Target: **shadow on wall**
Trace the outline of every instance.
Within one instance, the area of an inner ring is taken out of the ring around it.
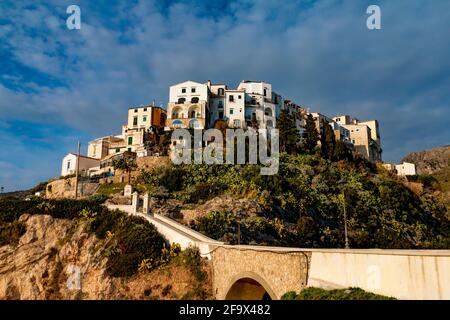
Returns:
[[[266,290],[263,285],[262,285],[257,281],[253,279],[249,278],[241,278],[233,284],[226,295],[225,300],[272,300],[272,298]]]

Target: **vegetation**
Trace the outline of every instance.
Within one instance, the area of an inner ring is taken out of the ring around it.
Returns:
[[[113,160],[113,165],[114,169],[118,169],[128,173],[128,182],[131,182],[131,173],[137,166],[135,159],[126,157],[121,158],[116,160]]]
[[[123,191],[126,184],[127,183],[115,183],[117,184],[111,183],[106,183],[100,185],[98,190],[97,190],[96,194],[101,195],[109,196],[115,194],[119,193]]]
[[[357,158],[353,162],[345,161],[334,162],[316,155],[282,153],[280,160],[280,167],[277,175],[261,177],[259,165],[171,165],[142,173],[140,182],[148,184],[148,190],[160,190],[153,195],[180,199],[186,203],[200,203],[212,198],[225,194],[257,200],[264,209],[257,217],[243,216],[241,220],[241,243],[275,244],[288,246],[344,248],[343,199],[342,193],[345,189],[345,199],[348,210],[348,223],[350,246],[354,248],[450,248],[450,223],[446,207],[431,196],[419,197],[409,190],[396,177],[377,173],[377,169],[371,164]],[[226,212],[213,212],[197,221],[195,228],[206,235],[232,243],[236,243],[237,221],[233,214]]]
[[[16,245],[18,242],[21,236],[25,233],[26,229],[25,226],[22,222],[15,221],[13,222],[0,224],[0,246],[6,245],[8,244],[12,245]]]
[[[279,127],[280,152],[284,152],[291,153],[296,152],[299,148],[300,143],[301,141],[301,137],[299,132],[296,126],[295,118],[290,115],[287,110],[282,110],[279,118],[277,127]]]
[[[47,200],[35,197],[29,200],[11,197],[0,199],[0,245],[16,243],[25,230],[25,225],[19,222],[18,218],[23,214],[45,214],[57,218],[74,220],[79,219],[87,221],[88,231],[95,233],[98,238],[105,240],[104,255],[108,258],[107,267],[108,275],[116,277],[131,276],[137,272],[142,261],[146,259],[159,262],[164,253],[166,241],[157,231],[155,227],[143,218],[128,215],[119,211],[111,211],[101,205],[105,197],[97,197],[86,200],[72,200],[68,199],[56,200]],[[169,258],[171,254],[169,250]]]
[[[306,118],[305,131],[304,147],[306,152],[313,153],[316,147],[320,136],[315,123],[313,116],[309,113]]]
[[[367,292],[359,288],[339,289],[330,290],[326,290],[319,288],[313,287],[303,289],[298,295],[296,292],[288,292],[283,295],[281,299],[284,300],[395,300],[395,298],[385,296]]]

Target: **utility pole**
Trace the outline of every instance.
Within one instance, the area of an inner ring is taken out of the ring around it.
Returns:
[[[241,226],[240,213],[237,217],[238,228],[237,233],[237,240],[239,246],[240,244],[240,239],[241,235],[240,226]]]
[[[345,248],[347,249],[351,248],[349,246],[348,236],[347,227],[347,215],[346,204],[345,191],[344,189],[342,193],[343,195],[343,201],[344,219],[344,224],[345,242]]]
[[[77,199],[78,195],[78,182],[79,168],[80,150],[80,143],[78,140],[78,149],[77,156],[76,171],[75,188],[75,199]]]

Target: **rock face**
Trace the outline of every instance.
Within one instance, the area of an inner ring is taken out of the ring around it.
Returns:
[[[86,231],[86,223],[81,220],[73,220],[55,219],[50,216],[42,215],[23,215],[18,219],[26,225],[26,232],[20,239],[17,246],[8,245],[0,247],[0,299],[131,299],[179,299],[189,295],[192,288],[193,275],[188,269],[175,265],[168,265],[163,268],[148,272],[139,273],[129,278],[115,278],[108,276],[105,268],[107,260],[104,248],[105,240],[100,240]],[[211,285],[205,282],[206,286]]]
[[[433,174],[449,166],[450,162],[450,145],[427,150],[418,152],[411,153],[401,160],[401,162],[406,162],[415,163],[417,172],[419,175],[428,174]]]

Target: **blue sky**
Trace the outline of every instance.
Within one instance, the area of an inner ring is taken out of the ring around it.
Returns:
[[[362,119],[379,119],[381,127],[381,134],[385,160],[397,162],[407,153],[450,143],[450,0],[392,0],[386,1],[316,0],[294,1],[287,0],[189,1],[16,1],[2,0],[0,4],[0,144],[0,184],[8,191],[26,188],[59,174],[61,158],[67,153],[75,151],[77,139],[84,144],[98,136],[119,133],[128,107],[153,102],[166,105],[169,85],[185,80],[226,82],[235,87],[241,79],[256,79],[272,82],[275,91],[313,110],[329,115],[350,114]],[[382,30],[370,31],[366,28],[366,7],[377,3],[382,9]],[[66,7],[75,3],[81,7],[82,30],[67,30],[66,25]]]

